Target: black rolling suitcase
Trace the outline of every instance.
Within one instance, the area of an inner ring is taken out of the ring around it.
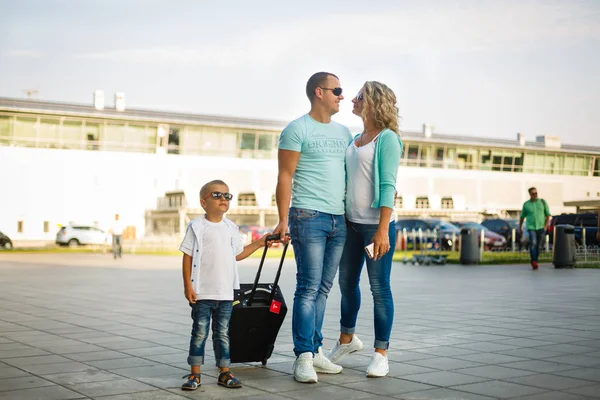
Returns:
[[[240,290],[235,290],[231,317],[229,326],[230,348],[230,358],[232,363],[249,362],[261,362],[264,366],[272,354],[278,333],[287,312],[285,301],[278,284],[288,244],[285,244],[275,279],[272,284],[258,284],[268,247],[265,246],[257,273],[253,284],[240,284]],[[266,240],[278,240],[280,235],[271,235]]]

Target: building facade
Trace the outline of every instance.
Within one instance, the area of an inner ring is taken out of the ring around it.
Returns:
[[[0,166],[2,173],[2,206],[0,210],[0,229],[15,240],[30,239],[52,240],[60,226],[71,223],[88,224],[106,228],[117,212],[127,225],[134,227],[138,237],[180,234],[187,221],[202,213],[198,193],[200,187],[211,179],[225,180],[235,196],[228,216],[239,224],[273,225],[278,221],[274,197],[277,174],[277,141],[286,122],[179,113],[108,108],[99,109],[93,106],[40,101],[0,98]],[[600,147],[566,145],[557,137],[542,136],[528,142],[520,133],[514,141],[434,134],[426,125],[422,132],[403,132],[405,149],[398,174],[396,212],[399,216],[418,215],[460,220],[479,220],[487,216],[516,216],[527,197],[527,187],[536,186],[554,214],[576,210],[569,202],[600,200]]]

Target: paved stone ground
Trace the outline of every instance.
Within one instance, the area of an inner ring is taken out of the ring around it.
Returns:
[[[482,399],[505,398],[563,400],[600,398],[600,270],[556,270],[547,265],[534,272],[527,266],[430,266],[394,265],[393,284],[396,311],[390,350],[390,375],[379,379],[365,378],[370,352],[366,349],[341,361],[345,371],[338,375],[320,375],[318,384],[309,385],[296,383],[290,373],[292,365],[291,312],[282,327],[274,354],[267,364],[235,364],[233,370],[244,383],[243,389],[231,390],[217,386],[212,351],[207,354],[207,364],[203,367],[202,386],[195,392],[181,392],[182,377],[188,370],[186,359],[190,327],[189,309],[182,292],[179,257],[128,256],[115,262],[106,254],[36,254],[0,253],[0,399],[170,399],[187,398],[217,399],[228,398],[275,399]],[[336,285],[330,296],[324,331],[327,349],[335,343],[339,327],[339,290]],[[373,343],[372,301],[366,285],[357,333],[367,345]],[[291,260],[285,266],[281,287],[291,308],[295,268]],[[239,266],[243,281],[251,281],[258,261],[251,258]],[[268,280],[273,278],[276,260],[269,260],[265,273]]]

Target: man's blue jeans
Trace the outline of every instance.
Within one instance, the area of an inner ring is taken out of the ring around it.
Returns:
[[[531,262],[537,262],[544,240],[544,236],[545,230],[541,229],[539,230],[529,230],[530,248],[530,252]]]
[[[230,343],[228,334],[229,324],[232,308],[232,301],[202,300],[197,300],[196,303],[190,305],[192,309],[191,315],[193,320],[193,324],[189,349],[188,364],[192,366],[198,366],[204,364],[204,358],[205,344],[208,336],[210,323],[212,318],[212,336],[214,353],[217,367],[229,367],[231,363],[230,360]]]
[[[391,222],[389,226],[389,232],[390,250],[381,258],[376,261],[366,256],[364,247],[370,244],[377,229],[378,225],[352,223],[348,221],[348,232],[343,254],[340,265],[339,282],[342,296],[341,301],[341,316],[340,327],[341,333],[354,334],[357,318],[361,303],[360,278],[363,266],[366,258],[367,269],[374,306],[374,324],[375,338],[374,347],[380,349],[388,349],[390,336],[394,317],[394,305],[390,283],[392,260],[395,249],[396,239],[395,223]]]
[[[294,351],[297,356],[306,352],[316,353],[322,345],[323,338],[321,333],[328,294],[331,288],[338,268],[346,238],[347,229],[344,215],[334,215],[312,210],[296,208],[289,208],[289,224],[297,267],[296,280],[292,318],[292,330],[294,345]]]

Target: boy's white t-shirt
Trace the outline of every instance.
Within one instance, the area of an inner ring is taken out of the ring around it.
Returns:
[[[200,255],[194,258],[193,253],[197,246],[195,232],[191,229],[187,229],[179,250],[193,258],[191,272],[191,277],[197,300],[233,300],[233,289],[239,289],[239,279],[235,256],[243,252],[243,242],[240,234],[232,232],[231,228],[223,221],[215,223],[202,218],[199,223],[203,224]]]

